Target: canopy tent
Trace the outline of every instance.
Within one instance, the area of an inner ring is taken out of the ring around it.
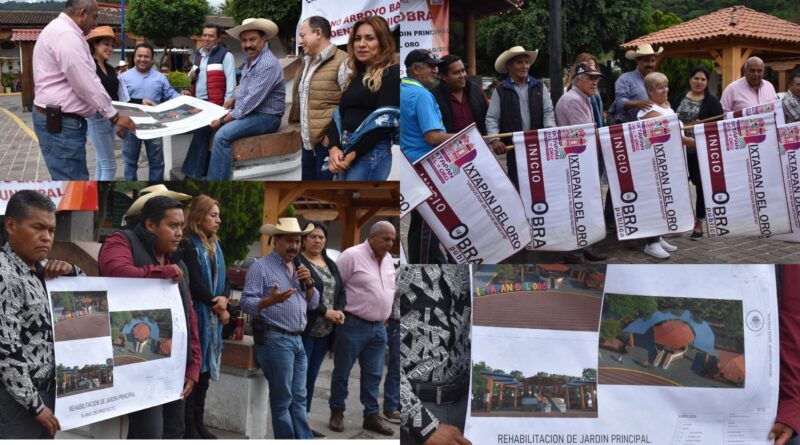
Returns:
[[[693,318],[690,310],[685,310],[679,317],[671,312],[656,311],[648,319],[639,318],[635,320],[623,329],[623,333],[643,334],[655,326],[669,320],[679,320],[684,322],[689,325],[694,334],[694,339],[691,345],[697,349],[714,354],[715,354],[715,336],[708,322],[704,321],[698,323]]]

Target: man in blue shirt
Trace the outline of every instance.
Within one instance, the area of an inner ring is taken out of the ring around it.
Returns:
[[[644,77],[654,71],[656,57],[664,51],[661,47],[656,53],[650,44],[638,45],[635,50],[626,51],[626,58],[636,62],[636,69],[622,74],[615,83],[615,99],[610,113],[614,114],[615,123],[623,123],[636,121],[640,109],[648,110],[652,105],[644,85]]]
[[[165,76],[153,67],[154,51],[153,46],[147,43],[141,43],[136,46],[134,55],[135,69],[127,71],[120,75],[125,84],[132,103],[154,106],[162,102],[178,97],[179,95],[172,87]],[[122,150],[124,165],[124,180],[137,180],[137,173],[138,163],[142,141],[129,131],[123,135]],[[163,180],[164,169],[163,146],[161,137],[156,139],[144,140],[148,162],[150,182]]]
[[[267,41],[278,34],[278,26],[267,18],[245,19],[242,24],[227,31],[232,36],[241,41],[242,48],[246,55],[240,83],[233,109],[221,119],[215,120],[210,125],[213,130],[218,130],[214,137],[207,180],[230,180],[232,176],[232,145],[235,140],[246,137],[276,132],[280,126],[285,107],[285,89],[283,71],[277,59],[268,48]]]
[[[280,218],[277,225],[267,224],[261,228],[262,234],[271,237],[274,242],[274,251],[258,260],[248,270],[241,298],[241,307],[244,312],[253,316],[253,334],[257,359],[268,382],[271,413],[275,439],[312,439],[313,435],[307,421],[306,412],[306,387],[307,359],[301,336],[307,324],[307,310],[318,308],[320,296],[306,267],[294,262],[299,252],[302,236],[314,230],[311,223],[302,231],[296,218]]]
[[[410,162],[414,163],[453,135],[445,132],[442,116],[434,96],[428,89],[433,87],[437,68],[438,59],[433,56],[429,50],[412,50],[404,61],[408,77],[402,79],[400,90],[401,116],[400,120],[401,132],[400,147]],[[448,263],[439,247],[439,241],[417,211],[412,211],[408,235],[409,255],[409,264],[437,264]]]

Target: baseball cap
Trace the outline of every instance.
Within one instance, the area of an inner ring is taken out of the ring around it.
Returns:
[[[409,53],[406,57],[404,62],[407,67],[411,66],[415,63],[426,63],[432,65],[436,65],[440,60],[434,56],[430,50],[424,49],[415,49]]]

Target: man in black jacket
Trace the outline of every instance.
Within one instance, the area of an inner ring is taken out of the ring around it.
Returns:
[[[462,130],[472,123],[476,123],[478,129],[482,135],[486,135],[485,118],[489,104],[479,84],[474,83],[468,79],[464,64],[458,55],[449,55],[440,59],[437,65],[440,79],[439,84],[431,90],[442,114],[442,119],[447,133],[456,133]]]

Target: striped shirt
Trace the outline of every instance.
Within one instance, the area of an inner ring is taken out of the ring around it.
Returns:
[[[627,110],[624,109],[625,102],[632,101],[647,100],[649,97],[644,85],[644,76],[637,68],[632,71],[624,73],[617,79],[615,86],[615,100],[613,104],[616,119],[624,123],[629,122],[636,121],[639,109],[635,107]]]
[[[556,105],[555,112],[556,122],[558,126],[569,126],[583,124],[589,124],[594,122],[594,116],[591,104],[591,98],[584,93],[578,88],[574,86],[561,97]]]
[[[253,59],[246,57],[236,98],[235,106],[230,115],[235,119],[239,119],[253,112],[264,113],[281,117],[285,110],[285,88],[283,71],[277,59],[265,44],[260,53]]]
[[[273,252],[257,260],[248,270],[241,298],[241,307],[244,312],[253,315],[258,315],[266,319],[269,325],[275,326],[290,332],[303,332],[307,322],[306,312],[307,308],[314,309],[318,307],[320,298],[318,290],[314,289],[312,299],[309,303],[306,298],[306,292],[301,289],[301,285],[294,270],[290,270],[288,266],[274,250]],[[258,304],[261,299],[270,295],[274,288],[276,282],[281,291],[293,288],[297,289],[288,299],[283,302],[269,307],[258,312]]]

